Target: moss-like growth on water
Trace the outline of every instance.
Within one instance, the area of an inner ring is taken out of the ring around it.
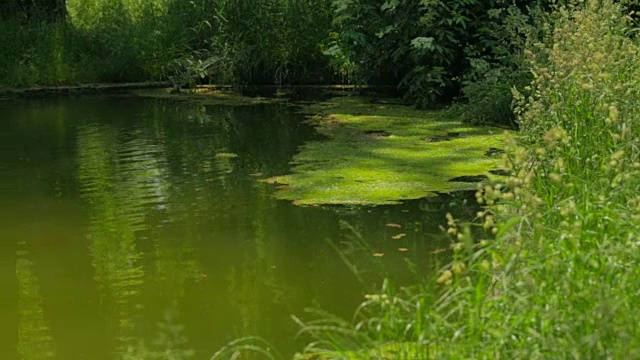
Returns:
[[[280,185],[277,194],[277,198],[291,200],[300,205],[329,204],[394,204],[402,200],[426,197],[441,192],[475,188],[475,183],[450,180],[467,176],[484,174],[497,167],[500,162],[500,156],[494,156],[489,150],[501,146],[503,139],[503,129],[471,126],[446,118],[443,112],[418,110],[400,104],[372,102],[364,98],[335,98],[327,102],[309,107],[308,111],[317,114],[310,120],[317,124],[318,131],[329,138],[324,141],[316,141],[305,144],[294,158],[292,174],[270,178],[267,182]]]
[[[182,101],[195,101],[202,105],[221,105],[236,106],[253,105],[277,103],[282,103],[287,99],[271,97],[257,97],[245,96],[227,87],[222,87],[202,85],[194,89],[188,89],[177,92],[173,89],[168,88],[158,89],[150,89],[133,91],[132,93],[138,96],[168,99]]]

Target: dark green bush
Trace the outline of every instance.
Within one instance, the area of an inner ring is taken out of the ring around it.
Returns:
[[[461,90],[468,100],[483,103],[483,109],[489,105],[488,96],[476,93],[487,84],[492,88],[491,94],[499,95],[502,99],[496,104],[502,113],[508,100],[502,100],[514,81],[521,83],[529,80],[523,76],[519,61],[526,37],[535,17],[546,4],[539,1],[522,1],[515,3],[503,1],[462,0],[456,1],[428,0],[390,0],[382,1],[360,0],[334,0],[335,16],[334,21],[336,34],[326,54],[333,55],[333,66],[349,76],[351,81],[358,83],[398,85],[407,97],[423,107],[458,96]]]

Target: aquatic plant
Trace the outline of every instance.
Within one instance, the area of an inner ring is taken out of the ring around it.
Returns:
[[[405,105],[388,103],[370,103],[366,98],[336,98],[307,110],[320,113],[311,120],[328,139],[305,144],[293,160],[292,174],[274,177],[266,181],[280,185],[277,197],[294,201],[298,204],[393,204],[403,200],[434,196],[438,193],[464,189],[474,189],[474,181],[466,181],[465,176],[486,174],[500,163],[500,158],[487,153],[490,149],[500,146],[503,130],[498,128],[469,126],[445,117],[442,113],[416,110]]]

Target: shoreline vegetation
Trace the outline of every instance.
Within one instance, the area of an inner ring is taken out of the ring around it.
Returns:
[[[381,4],[371,0],[319,0],[310,7],[306,0],[267,0],[256,3],[236,0],[166,0],[155,2],[132,0],[49,0],[35,3],[11,0],[0,12],[0,85],[18,87],[149,81],[168,81],[176,89],[191,88],[198,84],[261,85],[316,85],[341,84],[391,87],[407,101],[421,108],[440,106],[456,98],[475,104],[473,110],[461,112],[461,116],[472,122],[510,122],[511,85],[527,83],[529,74],[522,71],[520,50],[527,30],[534,24],[538,12],[549,7],[546,1],[531,0],[516,4],[503,2],[457,1],[452,5],[445,1],[421,2],[390,0]]]
[[[106,93],[110,91],[142,90],[147,89],[156,89],[176,94],[195,94],[204,93],[206,96],[209,91],[216,91],[241,92],[244,90],[251,92],[264,92],[271,91],[275,93],[279,90],[281,91],[305,89],[324,91],[353,91],[354,93],[384,91],[394,90],[396,87],[388,86],[378,86],[356,85],[341,84],[327,85],[289,85],[285,84],[273,85],[248,85],[244,86],[236,85],[212,84],[199,84],[194,86],[194,88],[183,89],[179,92],[170,86],[170,82],[166,81],[150,81],[145,82],[126,82],[104,83],[91,83],[72,85],[42,86],[26,86],[22,87],[6,86],[0,85],[0,96],[23,96],[28,97],[32,94],[35,96],[60,95],[93,93],[97,94]]]
[[[640,358],[640,350],[634,340],[640,338],[639,320],[636,309],[640,290],[639,246],[640,230],[640,132],[640,114],[637,109],[640,98],[640,44],[630,34],[637,30],[617,5],[610,2],[589,2],[582,7],[558,9],[545,42],[532,44],[526,52],[534,79],[530,86],[531,96],[516,95],[518,102],[516,109],[520,132],[506,139],[505,165],[512,175],[504,179],[478,186],[477,197],[487,208],[477,214],[477,225],[460,223],[449,215],[447,220],[453,258],[437,277],[408,289],[393,290],[386,284],[379,294],[367,295],[351,321],[322,316],[305,321],[296,318],[304,332],[315,339],[301,355],[299,359],[459,359],[549,359]],[[478,226],[487,231],[484,237],[472,237],[470,228]]]
[[[125,91],[147,89],[168,88],[170,84],[167,82],[138,82],[134,83],[113,83],[91,84],[60,86],[39,86],[17,87],[4,87],[0,86],[0,99],[5,98],[33,98],[62,95],[108,94],[114,92],[121,92]]]
[[[421,5],[395,0],[376,6],[366,1],[321,1],[313,10],[300,1],[266,1],[253,8],[246,3],[194,1],[189,7],[178,1],[168,1],[166,7],[120,2],[120,7],[81,6],[81,2],[68,0],[70,24],[49,20],[30,26],[2,17],[2,82],[16,86],[104,80],[168,80],[176,88],[219,80],[235,84],[307,84],[313,81],[394,86],[417,108],[431,108],[460,99],[447,114],[458,116],[454,131],[440,129],[428,137],[471,131],[467,124],[518,124],[518,133],[504,135],[502,162],[508,177],[491,177],[477,185],[476,200],[485,207],[472,223],[463,223],[448,214],[444,230],[450,238],[451,261],[435,277],[401,290],[386,281],[378,294],[367,294],[351,319],[341,319],[321,311],[293,315],[309,345],[296,355],[296,359],[547,359],[640,358],[640,315],[640,176],[640,51],[637,1],[526,2],[520,7],[499,2],[456,1],[444,8],[441,1]],[[298,156],[294,175],[270,180],[284,186],[280,196],[305,204],[330,203],[336,194],[305,193],[304,187],[318,189],[317,181],[306,175],[326,169],[312,164],[326,162],[335,151],[352,155],[357,139],[367,138],[358,146],[410,136],[412,122],[378,123],[380,114],[367,112],[379,105],[403,112],[393,105],[372,104],[365,110],[341,109],[339,100],[334,109],[314,109],[334,120],[319,123],[319,131],[338,139],[331,126],[348,127],[354,136],[339,144],[345,149],[324,148],[321,142],[309,144]],[[277,351],[257,337],[236,339],[213,355],[213,359],[243,358],[252,353],[261,358],[278,359]],[[362,170],[351,179],[346,168],[332,174],[338,179],[362,180]],[[410,177],[415,165],[392,170]],[[482,147],[497,147],[503,139],[491,138]],[[27,29],[14,38],[8,30]],[[380,164],[363,163],[363,167],[377,168]],[[316,30],[304,25],[316,21]],[[476,148],[473,159],[483,158]],[[215,21],[201,14],[216,14]],[[128,17],[115,16],[125,9]]]

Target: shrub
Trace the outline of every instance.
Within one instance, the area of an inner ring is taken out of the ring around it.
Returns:
[[[442,101],[448,101],[459,95],[461,87],[466,87],[465,96],[471,101],[477,103],[476,108],[488,108],[488,97],[475,90],[474,83],[489,84],[501,94],[516,81],[520,82],[529,80],[521,74],[520,59],[526,35],[533,26],[535,17],[545,5],[545,1],[524,1],[514,4],[504,1],[448,1],[432,0],[428,1],[388,0],[381,3],[367,0],[334,0],[334,35],[327,54],[333,56],[333,66],[355,83],[396,85],[420,107],[427,107]]]

